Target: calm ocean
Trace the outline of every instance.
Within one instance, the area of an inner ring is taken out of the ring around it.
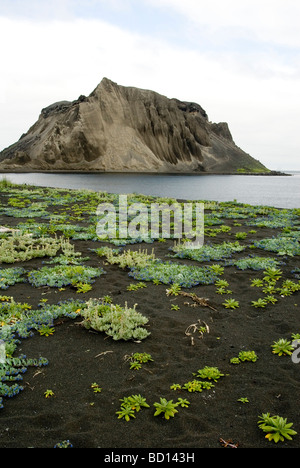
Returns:
[[[300,172],[296,171],[290,176],[218,175],[168,175],[106,173],[96,174],[79,174],[17,173],[0,174],[0,180],[5,177],[12,182],[21,184],[25,183],[40,186],[46,186],[58,188],[86,189],[111,192],[120,194],[133,193],[190,200],[236,201],[253,205],[266,205],[281,208],[300,208]]]

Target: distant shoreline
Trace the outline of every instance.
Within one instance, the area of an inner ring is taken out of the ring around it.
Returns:
[[[256,176],[291,176],[294,174],[284,173],[279,171],[259,172],[243,172],[239,173],[235,172],[123,172],[115,171],[117,172],[105,171],[84,171],[76,170],[72,171],[62,170],[12,170],[6,170],[0,169],[0,174],[9,174],[7,173],[16,174],[41,173],[48,174],[90,174],[113,174],[136,175],[149,175],[164,176],[168,175],[177,176],[200,176],[221,175]]]

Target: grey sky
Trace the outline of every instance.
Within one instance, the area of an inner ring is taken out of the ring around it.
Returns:
[[[0,31],[1,49],[0,90],[0,149],[14,143],[37,119],[42,108],[58,100],[74,100],[81,94],[89,94],[105,76],[122,85],[151,89],[169,97],[198,102],[207,112],[211,121],[227,121],[237,144],[243,149],[272,169],[300,169],[300,145],[298,125],[300,121],[300,31],[299,27],[300,11],[299,0],[142,0],[0,0]]]

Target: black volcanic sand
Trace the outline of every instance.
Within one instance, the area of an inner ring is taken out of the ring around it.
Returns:
[[[128,292],[129,284],[137,282],[116,265],[105,264],[105,260],[89,250],[104,244],[87,241],[72,241],[77,250],[90,257],[85,263],[92,266],[103,266],[106,274],[97,279],[88,293],[78,294],[70,286],[59,292],[56,288],[36,288],[23,283],[12,286],[0,294],[13,296],[16,302],[26,302],[36,309],[41,298],[47,298],[50,305],[71,298],[86,300],[110,295],[117,304],[138,305],[137,310],[149,318],[148,329],[152,334],[140,343],[113,340],[102,333],[87,330],[80,325],[81,318],[57,320],[54,335],[46,337],[35,332],[33,337],[22,340],[15,354],[23,353],[30,357],[46,357],[50,364],[41,368],[28,368],[23,378],[24,390],[11,399],[4,398],[4,407],[0,411],[0,448],[51,448],[63,440],[69,440],[74,448],[138,448],[159,449],[222,448],[221,439],[237,444],[239,448],[299,448],[300,426],[300,364],[293,363],[290,357],[273,355],[271,346],[274,341],[300,332],[300,292],[280,298],[276,304],[260,309],[251,306],[251,301],[261,297],[257,289],[250,286],[251,279],[263,277],[263,271],[241,270],[229,265],[221,278],[228,280],[232,296],[217,295],[215,285],[181,289],[209,299],[212,308],[188,305],[192,300],[182,296],[167,296],[167,285],[148,283],[146,288]],[[291,441],[275,443],[267,440],[257,424],[260,414],[268,413],[285,417],[298,433]],[[197,393],[169,389],[173,383],[181,384],[194,379],[193,373],[205,366],[216,366],[224,375],[212,389]],[[232,228],[230,233],[220,233],[214,238],[206,238],[210,242],[235,241],[235,232],[256,229],[257,234],[250,234],[239,243],[249,245],[254,240],[277,235],[282,229],[257,228],[244,225],[247,219],[237,220],[242,226],[235,226],[236,219],[226,219],[224,223]],[[131,420],[118,419],[116,413],[120,408],[120,398],[139,393],[146,399],[151,408],[144,408]],[[185,398],[191,403],[188,408],[177,407],[178,413],[169,420],[154,415],[154,405],[161,397],[176,401],[178,397]],[[143,365],[140,370],[132,370],[126,357],[136,352],[145,352],[151,354],[153,361]],[[170,260],[168,248],[173,244],[169,239],[166,243],[141,244],[150,252],[154,247],[156,256],[164,260]],[[297,281],[290,271],[300,266],[299,256],[283,257],[283,277]],[[246,362],[234,365],[229,362],[242,350],[254,350],[258,357],[257,362]],[[200,319],[209,326],[209,333],[186,335],[185,330]],[[43,259],[36,259],[12,265],[2,264],[2,268],[21,265],[28,270],[43,266]],[[256,248],[234,255],[234,259],[251,254],[279,258],[276,254]],[[26,220],[1,215],[0,225],[13,226]],[[234,310],[227,309],[221,304],[230,296],[239,301],[240,307]],[[90,385],[95,382],[102,388],[101,393],[94,393]],[[54,393],[53,397],[45,398],[44,394],[50,388]],[[7,203],[7,195],[2,193],[1,204]],[[124,248],[139,249],[139,243]],[[181,309],[171,310],[171,304],[177,304]],[[239,402],[239,398],[248,398],[248,403]],[[177,259],[176,261],[193,264],[197,263]]]

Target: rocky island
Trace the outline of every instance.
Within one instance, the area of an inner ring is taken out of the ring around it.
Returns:
[[[17,172],[37,171],[48,172],[107,172],[164,173],[268,173],[269,169],[238,147],[233,139],[227,123],[211,123],[206,112],[198,103],[180,101],[176,99],[170,99],[153,91],[130,87],[121,86],[104,77],[101,82],[89,96],[81,96],[73,102],[63,101],[55,103],[43,109],[37,121],[17,142],[0,152],[0,171]]]

